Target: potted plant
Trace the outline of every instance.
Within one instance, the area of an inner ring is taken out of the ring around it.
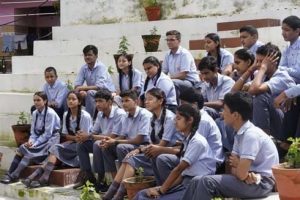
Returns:
[[[144,44],[145,51],[148,52],[154,52],[158,50],[159,43],[160,41],[161,35],[157,35],[157,28],[154,26],[150,31],[150,35],[142,35],[143,40]]]
[[[160,20],[161,14],[161,10],[160,6],[157,1],[158,0],[143,0],[143,4],[148,20],[151,21]]]
[[[17,123],[16,125],[12,125],[12,129],[14,133],[15,140],[18,147],[22,144],[28,141],[30,134],[30,130],[31,126],[32,125],[28,124],[29,118],[29,114],[27,114],[24,112],[20,112]]]
[[[152,176],[143,176],[144,170],[142,167],[139,167],[136,171],[134,177],[127,178],[123,180],[124,185],[127,191],[127,195],[129,200],[131,200],[134,198],[138,191],[155,186],[155,178]]]
[[[100,198],[100,196],[96,191],[94,186],[92,182],[87,181],[82,190],[80,194],[80,200],[99,200]]]
[[[126,36],[122,36],[120,39],[119,46],[117,53],[118,54],[114,54],[114,57],[116,65],[117,65],[118,59],[120,55],[128,52],[130,44],[129,45],[128,40]],[[132,56],[133,58],[133,54],[129,54]]]
[[[278,192],[281,200],[296,200],[300,199],[299,187],[300,181],[300,138],[289,138],[288,141],[292,142],[288,150],[288,152],[286,156],[286,162],[272,167],[272,169],[276,182]]]

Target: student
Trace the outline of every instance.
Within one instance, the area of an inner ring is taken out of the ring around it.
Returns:
[[[241,27],[239,31],[240,33],[240,37],[241,43],[244,48],[249,51],[254,55],[256,54],[256,49],[264,44],[262,42],[258,40],[258,32],[256,28],[254,26],[250,25],[246,25],[242,27]]]
[[[275,182],[272,173],[272,166],[278,164],[279,160],[276,148],[271,138],[260,129],[251,123],[250,121],[252,114],[252,96],[244,92],[238,92],[233,94],[229,92],[224,99],[224,109],[223,113],[226,124],[232,126],[236,131],[233,150],[229,158],[229,163],[231,167],[231,174],[200,176],[193,178],[182,199],[197,200],[210,200],[216,197],[222,197],[247,198],[260,198],[268,196],[275,186]]]
[[[181,86],[185,86],[190,87],[196,86],[200,80],[196,68],[195,62],[193,57],[189,51],[181,46],[180,47],[181,39],[181,33],[176,30],[171,30],[166,33],[166,39],[168,47],[170,50],[165,56],[164,60],[162,64],[162,70],[165,74],[169,73],[170,77],[174,83],[175,87],[181,92],[182,91]]]
[[[204,81],[206,82],[203,86],[202,91],[201,91],[205,101],[204,104],[204,110],[206,110],[213,118],[214,119],[221,117],[220,116],[219,112],[222,110],[223,106],[223,99],[226,93],[230,92],[231,89],[234,84],[234,82],[230,77],[222,75],[218,73],[218,68],[217,59],[212,56],[208,56],[203,58],[200,62],[198,66],[198,68]]]
[[[173,199],[171,200],[181,199],[185,189],[189,183],[192,178],[196,176],[214,174],[216,167],[216,162],[213,156],[209,146],[205,138],[200,134],[196,132],[198,128],[200,120],[200,115],[199,111],[188,104],[185,104],[178,107],[175,120],[176,122],[176,129],[184,135],[185,139],[182,146],[180,153],[180,163],[173,169],[164,183],[160,186],[147,189],[142,191],[138,193],[135,199],[143,200],[156,198],[159,199]]]
[[[277,60],[280,60],[281,54],[279,48],[271,43],[266,44],[258,48],[256,54],[256,58],[257,62],[252,67],[247,70],[246,75],[252,74],[257,69],[258,69],[257,73],[250,86],[248,91],[250,94],[255,96],[253,102],[253,123],[257,126],[264,130],[267,134],[271,134],[273,137],[278,138],[282,123],[283,115],[282,111],[274,108],[273,103],[274,98],[280,94],[283,91],[290,87],[294,86],[295,84],[294,80],[289,76],[287,72],[276,68],[278,68]],[[245,79],[247,79],[247,76],[241,76]],[[265,81],[266,78],[269,81]]]
[[[290,44],[283,52],[280,62],[280,67],[286,70],[289,74],[295,81],[298,85],[300,82],[300,41],[299,37],[300,33],[300,21],[299,17],[295,16],[290,16],[286,18],[285,18],[282,23],[282,35],[285,41],[291,42],[290,43]]]
[[[144,87],[142,93],[141,100],[143,104],[143,102],[144,96],[147,91],[154,87],[159,88],[165,92],[167,100],[166,101],[166,105],[168,109],[174,112],[176,111],[177,105],[176,92],[174,84],[170,78],[163,72],[160,70],[162,70],[161,65],[158,59],[152,56],[146,58],[143,62],[143,66],[147,76]]]
[[[103,88],[108,88],[111,92],[115,92],[115,87],[113,83],[110,75],[109,75],[107,67],[97,59],[98,57],[98,48],[93,45],[88,45],[83,49],[84,59],[86,64],[82,66],[77,76],[74,84],[75,86],[75,90],[79,92],[81,96],[85,99],[85,104],[86,110],[93,118],[95,113],[95,108],[94,95],[98,89]],[[86,81],[86,86],[82,84]]]
[[[49,150],[50,154],[47,159],[47,163],[43,166],[34,171],[30,176],[23,181],[22,180],[23,184],[30,188],[34,188],[41,187],[49,185],[49,178],[51,173],[54,169],[57,164],[61,163],[68,166],[73,167],[79,167],[79,159],[77,154],[76,147],[77,142],[80,142],[78,134],[82,131],[89,133],[92,126],[92,120],[89,114],[85,111],[81,109],[81,98],[79,94],[74,91],[70,91],[67,96],[67,101],[68,111],[64,113],[62,134],[66,141],[66,142],[52,146]],[[37,177],[39,177],[38,180],[32,180]]]
[[[117,65],[117,70],[119,74],[119,91],[122,92],[126,90],[133,90],[140,94],[143,84],[143,80],[142,73],[138,70],[134,68],[133,69],[132,62],[132,55],[131,55],[124,53],[125,54],[121,54],[118,58]]]
[[[203,96],[193,88],[185,88],[183,93],[181,93],[179,98],[180,100],[180,104],[182,105],[187,103],[192,105],[195,109],[199,109],[201,117],[201,118],[197,132],[201,134],[207,141],[212,151],[214,156],[217,161],[217,166],[219,166],[223,163],[224,159],[223,149],[222,142],[222,137],[219,129],[216,123],[208,113],[203,109],[204,101]]]
[[[44,72],[44,74],[46,82],[43,87],[42,92],[43,90],[46,94],[48,99],[48,106],[54,109],[57,113],[61,120],[62,120],[64,111],[65,111],[66,105],[66,99],[68,92],[67,84],[56,78],[58,78],[56,69],[53,67],[47,67]]]
[[[166,99],[165,95],[163,91],[157,88],[151,88],[146,94],[145,104],[147,109],[153,113],[151,124],[151,128],[150,139],[152,144],[142,147],[136,149],[127,154],[126,158],[122,162],[122,164],[114,180],[107,193],[103,197],[103,199],[123,199],[126,191],[122,182],[125,178],[134,176],[135,172],[139,167],[143,167],[144,171],[144,175],[150,176],[155,174],[158,175],[158,172],[155,173],[155,159],[159,154],[166,153],[172,153],[173,149],[167,147],[176,145],[177,134],[174,122],[175,114],[165,108]]]
[[[237,91],[242,90],[245,82],[248,82],[254,79],[254,75],[252,74],[247,80],[243,80],[242,75],[253,65],[255,57],[252,53],[245,49],[238,49],[234,54],[234,72],[233,72],[231,77],[236,81],[234,85],[231,90],[232,92],[236,92]]]
[[[122,123],[126,115],[125,111],[113,105],[113,97],[111,93],[108,89],[103,88],[96,92],[95,97],[96,107],[98,111],[97,117],[94,125],[91,131],[92,132],[91,136],[88,132],[81,132],[80,134],[82,142],[77,144],[77,152],[79,157],[80,167],[81,171],[78,177],[79,182],[72,188],[76,189],[80,189],[83,187],[87,180],[95,184],[96,192],[101,191],[102,192],[106,191],[108,187],[104,181],[105,172],[116,172],[115,162],[114,158],[104,163],[103,156],[103,150],[108,151],[112,151],[115,149],[111,148],[104,149],[100,148],[101,140],[107,137],[115,138],[121,135]],[[92,168],[90,160],[89,153],[93,153],[93,168],[94,172],[98,174],[98,179],[96,180],[92,171]],[[115,176],[115,173],[111,175]]]
[[[32,120],[29,141],[23,144],[16,150],[16,154],[6,175],[3,176],[1,180],[2,183],[7,184],[12,183],[17,181],[21,172],[32,162],[37,163],[42,163],[48,155],[48,151],[51,146],[55,144],[59,143],[60,138],[59,134],[60,124],[60,120],[58,116],[55,111],[51,108],[47,106],[47,95],[43,92],[36,92],[33,97],[34,104],[36,108],[32,115]]]
[[[234,61],[233,55],[230,52],[223,48],[221,48],[221,41],[219,36],[215,33],[210,33],[205,36],[205,48],[207,52],[207,56],[214,56],[212,57],[216,58],[217,62],[218,71],[223,74],[228,75],[232,72],[233,69],[232,68]]]

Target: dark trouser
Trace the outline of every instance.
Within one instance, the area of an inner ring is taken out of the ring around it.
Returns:
[[[93,153],[93,143],[95,143],[91,140],[88,140],[82,143],[77,143],[76,149],[77,151],[78,156],[79,156],[80,168],[82,171],[91,172],[92,170],[92,166],[91,168],[89,153]]]
[[[241,181],[232,175],[209,175],[211,176],[198,177],[194,177],[187,189],[182,199],[193,200],[210,200],[214,197],[224,197],[247,198],[260,198],[268,196],[273,189],[275,182],[272,178],[262,176],[261,182],[258,184],[246,184],[245,182]]]

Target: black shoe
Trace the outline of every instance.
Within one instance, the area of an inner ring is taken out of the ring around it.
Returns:
[[[31,179],[27,178],[20,181],[27,187],[28,188],[29,188],[32,181]]]
[[[18,179],[17,178],[13,178],[6,174],[7,175],[4,175],[0,182],[4,184],[8,184],[18,182]]]
[[[110,186],[105,183],[99,183],[95,184],[95,189],[97,193],[101,192],[99,193],[103,193],[107,192],[107,191],[109,187]]]
[[[40,180],[36,181],[32,181],[30,184],[29,188],[35,188],[44,187],[49,185],[48,181]]]
[[[87,176],[85,171],[80,171],[79,175],[78,175],[76,180],[75,183],[76,183],[73,187],[73,189],[78,190],[82,189],[85,184],[86,180],[87,180]]]

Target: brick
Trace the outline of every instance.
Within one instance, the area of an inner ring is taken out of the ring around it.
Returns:
[[[280,19],[256,19],[254,20],[248,20],[229,22],[225,22],[217,23],[217,31],[225,31],[234,30],[238,30],[243,26],[247,25],[251,25],[257,28],[269,27],[280,26],[281,24]]]

